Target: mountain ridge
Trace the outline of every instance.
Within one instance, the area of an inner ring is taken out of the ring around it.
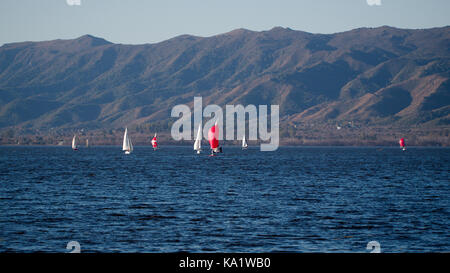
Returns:
[[[158,43],[134,45],[116,44],[91,35],[84,35],[75,39],[13,43],[0,46],[0,130],[9,129],[48,130],[52,128],[69,129],[84,128],[93,130],[103,128],[114,129],[129,125],[137,126],[163,122],[170,125],[170,109],[177,104],[192,104],[193,96],[202,96],[204,103],[224,104],[279,104],[282,126],[306,123],[340,124],[350,120],[366,126],[448,126],[450,122],[450,27],[413,30],[384,26],[377,28],[362,28],[331,34],[315,34],[279,27],[264,31],[240,29],[208,37],[181,35]]]

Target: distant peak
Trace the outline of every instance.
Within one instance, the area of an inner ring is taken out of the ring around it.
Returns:
[[[112,43],[102,38],[97,37],[87,34],[75,39],[77,41],[81,43],[93,46],[99,46],[109,44],[111,44]]]
[[[289,28],[285,28],[280,26],[275,26],[277,27],[273,27],[270,31],[276,32],[277,31],[293,31],[293,30]]]
[[[192,35],[186,34],[182,34],[168,40],[194,40],[198,38],[200,38],[200,37]]]
[[[229,32],[225,33],[225,35],[239,35],[248,33],[252,33],[255,32],[244,28],[239,28],[234,30],[233,30]]]
[[[377,28],[384,29],[392,29],[397,30],[398,28],[387,25],[383,25],[383,26]]]

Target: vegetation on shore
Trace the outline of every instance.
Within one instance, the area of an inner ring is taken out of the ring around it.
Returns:
[[[434,128],[414,127],[364,127],[350,122],[342,125],[320,124],[283,124],[280,129],[280,145],[307,146],[397,146],[399,138],[404,137],[408,146],[450,146],[450,126]],[[10,128],[0,131],[0,145],[70,145],[74,134],[78,136],[80,145],[84,145],[87,138],[90,146],[107,145],[122,145],[124,128],[88,130],[83,129],[77,130],[72,129],[47,131],[31,130],[14,130]],[[149,145],[152,137],[156,131],[162,145],[192,145],[194,140],[188,140],[176,141],[172,139],[169,129],[159,131],[150,126],[130,126],[129,133],[135,145]],[[222,141],[226,145],[238,145],[239,141]],[[260,141],[250,140],[249,145],[258,145]]]

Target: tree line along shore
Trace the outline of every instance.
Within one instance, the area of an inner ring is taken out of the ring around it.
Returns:
[[[357,128],[336,126],[330,127],[306,127],[294,126],[290,127],[284,126],[280,131],[280,146],[398,146],[398,139],[403,137],[409,146],[441,146],[446,147],[450,146],[450,127],[436,128],[405,128],[377,127]],[[42,132],[25,133],[12,130],[5,130],[0,132],[0,145],[56,145],[63,146],[70,145],[74,134],[78,136],[80,145],[84,145],[87,138],[90,146],[113,145],[121,145],[122,143],[124,129],[120,129],[82,130],[84,131],[70,130],[55,132]],[[132,137],[135,145],[151,145],[150,141],[155,132],[138,130],[133,130],[133,128],[129,128],[129,133]],[[195,139],[177,141],[173,140],[169,131],[163,131],[158,133],[157,131],[160,145],[192,145]],[[242,141],[237,139],[233,141],[224,140],[223,145],[237,145]],[[249,146],[261,144],[260,140],[253,140],[249,139],[248,142]]]

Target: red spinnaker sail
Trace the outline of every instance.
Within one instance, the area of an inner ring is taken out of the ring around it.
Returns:
[[[210,128],[209,132],[208,133],[208,137],[211,149],[215,150],[216,149],[218,148],[219,144],[218,138],[219,134],[219,130],[216,121],[216,124]]]
[[[153,148],[157,148],[157,140],[156,133],[155,135],[151,141],[152,146]]]
[[[399,141],[399,143],[400,147],[404,148],[405,147],[405,143],[404,138],[401,138]]]

